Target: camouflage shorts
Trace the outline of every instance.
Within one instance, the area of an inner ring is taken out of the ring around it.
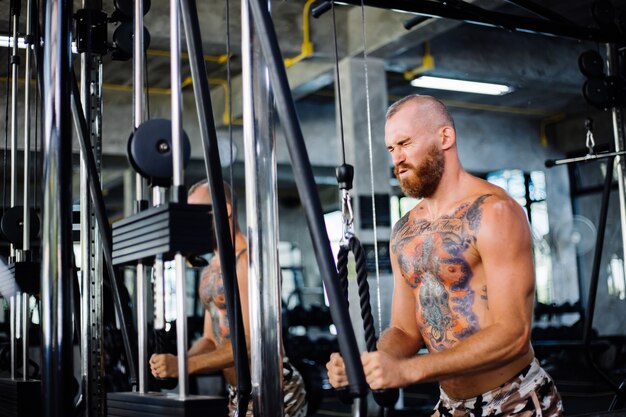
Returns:
[[[512,416],[529,417],[559,417],[563,415],[563,409],[560,396],[551,377],[543,370],[536,359],[531,364],[508,382],[496,388],[476,397],[464,400],[453,400],[441,389],[441,396],[432,417],[459,417],[463,416],[482,417]]]
[[[283,359],[283,390],[284,412],[284,417],[305,417],[307,413],[307,407],[305,386],[304,381],[300,373],[291,365],[285,356]],[[229,417],[233,417],[236,410],[236,388],[228,384],[229,398]],[[249,401],[246,417],[253,417],[253,405],[252,400]]]

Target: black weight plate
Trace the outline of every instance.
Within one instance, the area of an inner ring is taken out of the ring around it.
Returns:
[[[138,172],[145,177],[156,179],[169,179],[173,176],[172,155],[171,121],[164,119],[152,119],[141,124],[130,138],[128,150],[131,163]],[[183,131],[183,165],[186,166],[190,158],[190,144],[188,136]]]
[[[582,53],[579,57],[578,62],[581,73],[587,77],[594,78],[599,78],[603,76],[604,66],[602,58],[598,52],[591,50],[589,50]]]
[[[583,86],[583,94],[585,98],[588,102],[594,106],[601,108],[605,108],[609,106],[610,98],[608,86],[604,79],[592,78],[586,81]]]
[[[23,248],[23,222],[24,218],[23,213],[23,206],[14,206],[6,211],[2,218],[0,226],[3,234],[9,242],[13,244],[19,248]],[[30,207],[30,239],[32,240],[38,236],[40,224],[39,219],[34,209]]]
[[[134,24],[131,20],[126,22],[122,22],[116,29],[113,34],[112,39],[114,47],[115,48],[119,58],[123,58],[128,59],[132,58],[134,45],[133,46]],[[144,50],[148,50],[151,39],[150,34],[144,26]]]
[[[133,19],[134,15],[134,0],[114,0],[114,6],[116,10],[129,19]],[[151,4],[151,0],[143,0],[143,10],[144,16],[150,10]]]

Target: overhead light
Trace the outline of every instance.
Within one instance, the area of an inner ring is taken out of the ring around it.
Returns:
[[[411,85],[415,87],[429,88],[481,94],[492,95],[503,95],[512,91],[511,87],[505,85],[454,79],[428,76],[421,76],[411,81]]]

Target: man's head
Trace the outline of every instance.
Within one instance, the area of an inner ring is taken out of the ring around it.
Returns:
[[[417,198],[428,198],[434,194],[443,176],[446,163],[458,160],[456,153],[456,139],[454,123],[448,111],[442,102],[430,96],[410,95],[392,104],[387,111],[385,131],[385,141],[392,158],[394,166],[394,172],[400,183],[401,188],[406,195]]]
[[[207,180],[205,178],[189,187],[187,204],[212,204],[211,196]],[[231,218],[233,211],[233,198],[236,205],[236,196],[233,195],[231,187],[228,183],[224,182],[224,192],[229,220]]]

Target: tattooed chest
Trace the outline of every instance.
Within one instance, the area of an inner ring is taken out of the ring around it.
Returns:
[[[474,264],[477,258],[473,255],[476,238],[480,224],[480,207],[484,196],[472,203],[460,206],[452,216],[445,216],[433,222],[407,219],[398,230],[394,229],[392,248],[397,257],[402,275],[414,293],[416,309],[416,320],[425,341],[431,349],[438,350],[449,348],[458,341],[476,332],[479,327],[478,319],[474,311],[475,293],[472,287]]]

